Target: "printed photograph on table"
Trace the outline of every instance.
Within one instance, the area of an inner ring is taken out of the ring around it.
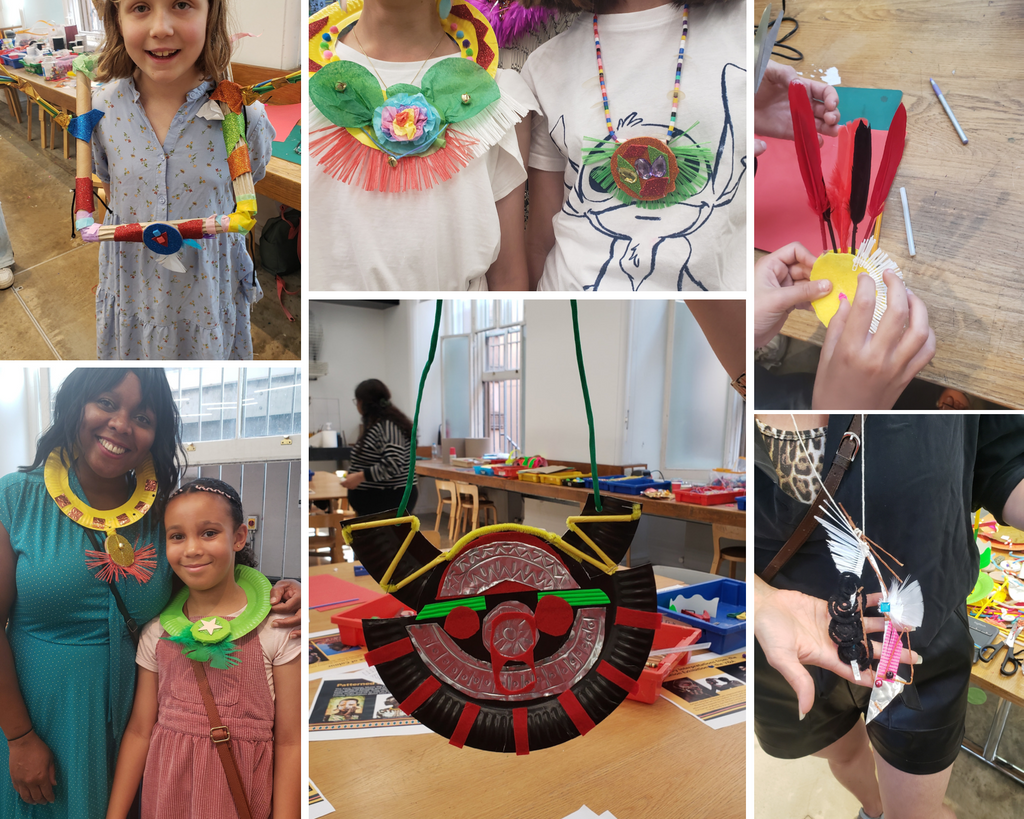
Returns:
[[[1024,416],[1015,414],[839,415],[757,413],[754,440],[754,752],[755,817],[762,819],[789,816],[922,816],[967,819],[1009,818],[1019,813],[1024,726],[1021,716],[1024,607],[1024,576],[1016,549],[1024,522]]]
[[[299,817],[302,808],[301,745],[301,525],[294,506],[300,496],[301,454],[290,437],[301,432],[300,370],[24,367],[0,366],[6,390],[0,413],[9,441],[0,456],[0,611],[7,628],[0,633],[0,724],[7,742],[1,744],[0,815],[17,819],[46,815],[70,819],[177,816]]]
[[[871,25],[865,25],[863,4],[837,12],[823,3],[754,4],[759,25],[754,120],[756,167],[754,190],[756,401],[757,409],[872,410],[1024,408],[1024,342],[1017,328],[1015,235],[1024,207],[1002,169],[1020,163],[1022,148],[1010,133],[1024,112],[1016,95],[1000,95],[991,106],[977,101],[987,95],[983,74],[993,70],[1012,87],[1024,83],[1018,64],[1013,35],[1024,32],[1017,4],[1004,0],[985,7],[964,4],[939,17],[928,3],[871,3]],[[978,44],[978,58],[970,70],[947,58],[969,44]],[[971,31],[967,43],[953,33]]]
[[[721,657],[730,668],[745,660],[745,499],[743,302],[465,300],[338,303],[310,301],[310,632],[360,646],[363,661],[320,672],[319,661],[310,665],[310,778],[332,805],[343,798],[354,813],[400,809],[412,816],[429,817],[437,804],[411,794],[436,793],[444,771],[459,767],[460,794],[443,796],[452,817],[506,817],[508,806],[492,799],[494,782],[529,782],[546,815],[565,817],[597,807],[617,817],[634,816],[643,793],[656,786],[698,815],[712,804],[725,816],[744,815],[744,691],[732,694],[731,717],[712,727],[692,718],[661,686],[679,665]],[[636,788],[621,789],[586,761],[608,757],[626,758],[644,771]],[[707,805],[669,773],[682,763],[717,784]],[[385,772],[411,753],[427,761],[396,781]],[[379,760],[355,782],[343,773],[369,754]],[[417,726],[376,724],[409,717]]]
[[[311,290],[433,291],[496,290],[746,290],[746,0],[575,2],[571,0],[536,0],[532,2],[339,0],[330,4],[311,0],[309,24],[311,201],[317,202],[310,244]]]
[[[67,18],[51,24],[34,18],[54,10],[42,1],[4,5],[2,44],[0,74],[9,105],[0,114],[0,157],[6,170],[0,188],[0,308],[10,319],[0,331],[7,359],[299,359],[300,351],[299,250],[301,95],[299,1],[242,3],[235,0],[125,2],[64,2]]]

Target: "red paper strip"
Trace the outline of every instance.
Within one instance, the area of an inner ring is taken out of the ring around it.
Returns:
[[[93,186],[91,178],[76,178],[75,191],[75,211],[85,211],[91,214],[95,210],[93,190]]]
[[[647,612],[621,607],[617,607],[616,614],[615,624],[642,629],[657,630],[661,624],[661,614],[657,612]]]
[[[594,728],[595,724],[593,720],[583,707],[571,690],[568,690],[558,697],[558,701],[581,735],[584,735]]]
[[[369,666],[373,666],[392,661],[413,652],[412,640],[408,637],[366,652],[364,660]]]
[[[114,237],[115,241],[134,242],[142,242],[144,229],[139,223],[133,223],[132,224],[120,225],[116,227]]]
[[[435,692],[440,688],[441,684],[439,680],[433,677],[429,677],[422,683],[404,700],[399,705],[402,711],[410,715],[418,708]]]
[[[473,703],[467,702],[464,707],[459,719],[458,723],[449,741],[450,744],[459,748],[463,747],[470,731],[481,708],[477,705]]]
[[[202,239],[204,235],[202,219],[192,219],[177,226],[179,232],[182,238],[197,240]]]
[[[513,708],[513,726],[516,751],[516,755],[529,755],[529,743],[527,721],[527,708],[523,707]]]
[[[618,687],[630,693],[635,693],[638,689],[638,683],[616,668],[606,661],[601,661],[597,669],[597,672]]]

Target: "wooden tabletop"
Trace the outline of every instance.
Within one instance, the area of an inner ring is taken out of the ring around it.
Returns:
[[[297,209],[301,209],[301,165],[283,160],[277,157],[271,157],[264,178],[254,186],[257,192],[285,205]],[[11,73],[28,81],[45,101],[72,112],[76,111],[76,80],[67,79],[56,82],[47,82],[42,76],[30,73],[22,69],[10,69]]]
[[[1008,700],[1015,705],[1024,706],[1024,675],[1019,671],[1011,677],[1001,676],[999,668],[1006,655],[1004,650],[993,661],[986,663],[979,661],[972,667],[971,683],[988,692]],[[1017,651],[1023,643],[1017,642]]]
[[[416,461],[416,474],[452,481],[458,481],[512,492],[531,497],[576,501],[582,504],[591,494],[591,490],[587,489],[537,483],[476,474],[473,470],[448,466],[436,461]],[[738,509],[735,503],[715,506],[705,506],[668,500],[656,500],[639,496],[603,492],[602,496],[606,494],[619,498],[640,503],[645,514],[711,524],[721,524],[745,527],[746,513]]]
[[[309,744],[309,776],[341,816],[362,819],[391,816],[412,819],[508,819],[513,816],[535,819],[561,819],[585,804],[597,813],[609,810],[619,819],[643,819],[678,815],[693,819],[734,819],[745,815],[745,725],[739,724],[714,731],[661,698],[651,705],[628,700],[586,736],[524,757],[451,747],[444,738],[434,734],[315,742]],[[352,582],[352,564],[311,567],[310,574],[332,573]],[[310,632],[332,628],[329,612],[310,612]],[[379,588],[369,577],[354,580],[369,588]],[[310,682],[311,698],[319,681]]]
[[[1024,408],[1024,302],[1021,274],[1021,233],[1024,215],[1020,176],[1024,163],[1024,141],[1019,132],[1024,117],[1024,63],[1020,59],[1024,30],[1024,7],[1015,0],[995,0],[982,4],[927,0],[839,3],[807,0],[789,12],[799,20],[800,30],[788,44],[802,50],[806,59],[793,65],[807,77],[817,79],[825,68],[837,66],[843,86],[901,89],[908,114],[906,149],[886,206],[879,245],[900,265],[909,287],[925,302],[937,340],[936,356],[920,377],[1008,406]],[[812,312],[794,311],[784,327],[784,334],[822,344],[825,331]],[[970,142],[962,145],[928,81],[936,80]],[[906,187],[917,255],[909,257],[899,187]],[[759,19],[766,2],[757,2],[754,19]]]

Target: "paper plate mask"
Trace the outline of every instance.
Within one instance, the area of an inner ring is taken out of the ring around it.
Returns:
[[[344,528],[344,536],[371,575],[401,602],[418,612],[417,617],[362,621],[368,660],[405,711],[456,746],[520,754],[556,745],[584,734],[612,712],[635,686],[651,650],[654,631],[659,626],[653,570],[650,566],[615,571],[633,539],[640,513],[638,505],[604,497],[604,513],[597,513],[591,497],[582,515],[568,519],[569,530],[563,538],[531,527],[506,524],[481,528],[465,536],[448,552],[440,555],[419,532],[416,517],[395,518],[393,512],[360,518]]]

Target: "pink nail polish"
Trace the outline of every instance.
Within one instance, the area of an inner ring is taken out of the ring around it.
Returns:
[[[840,301],[848,301],[848,296],[844,293],[840,293],[838,297]]]

